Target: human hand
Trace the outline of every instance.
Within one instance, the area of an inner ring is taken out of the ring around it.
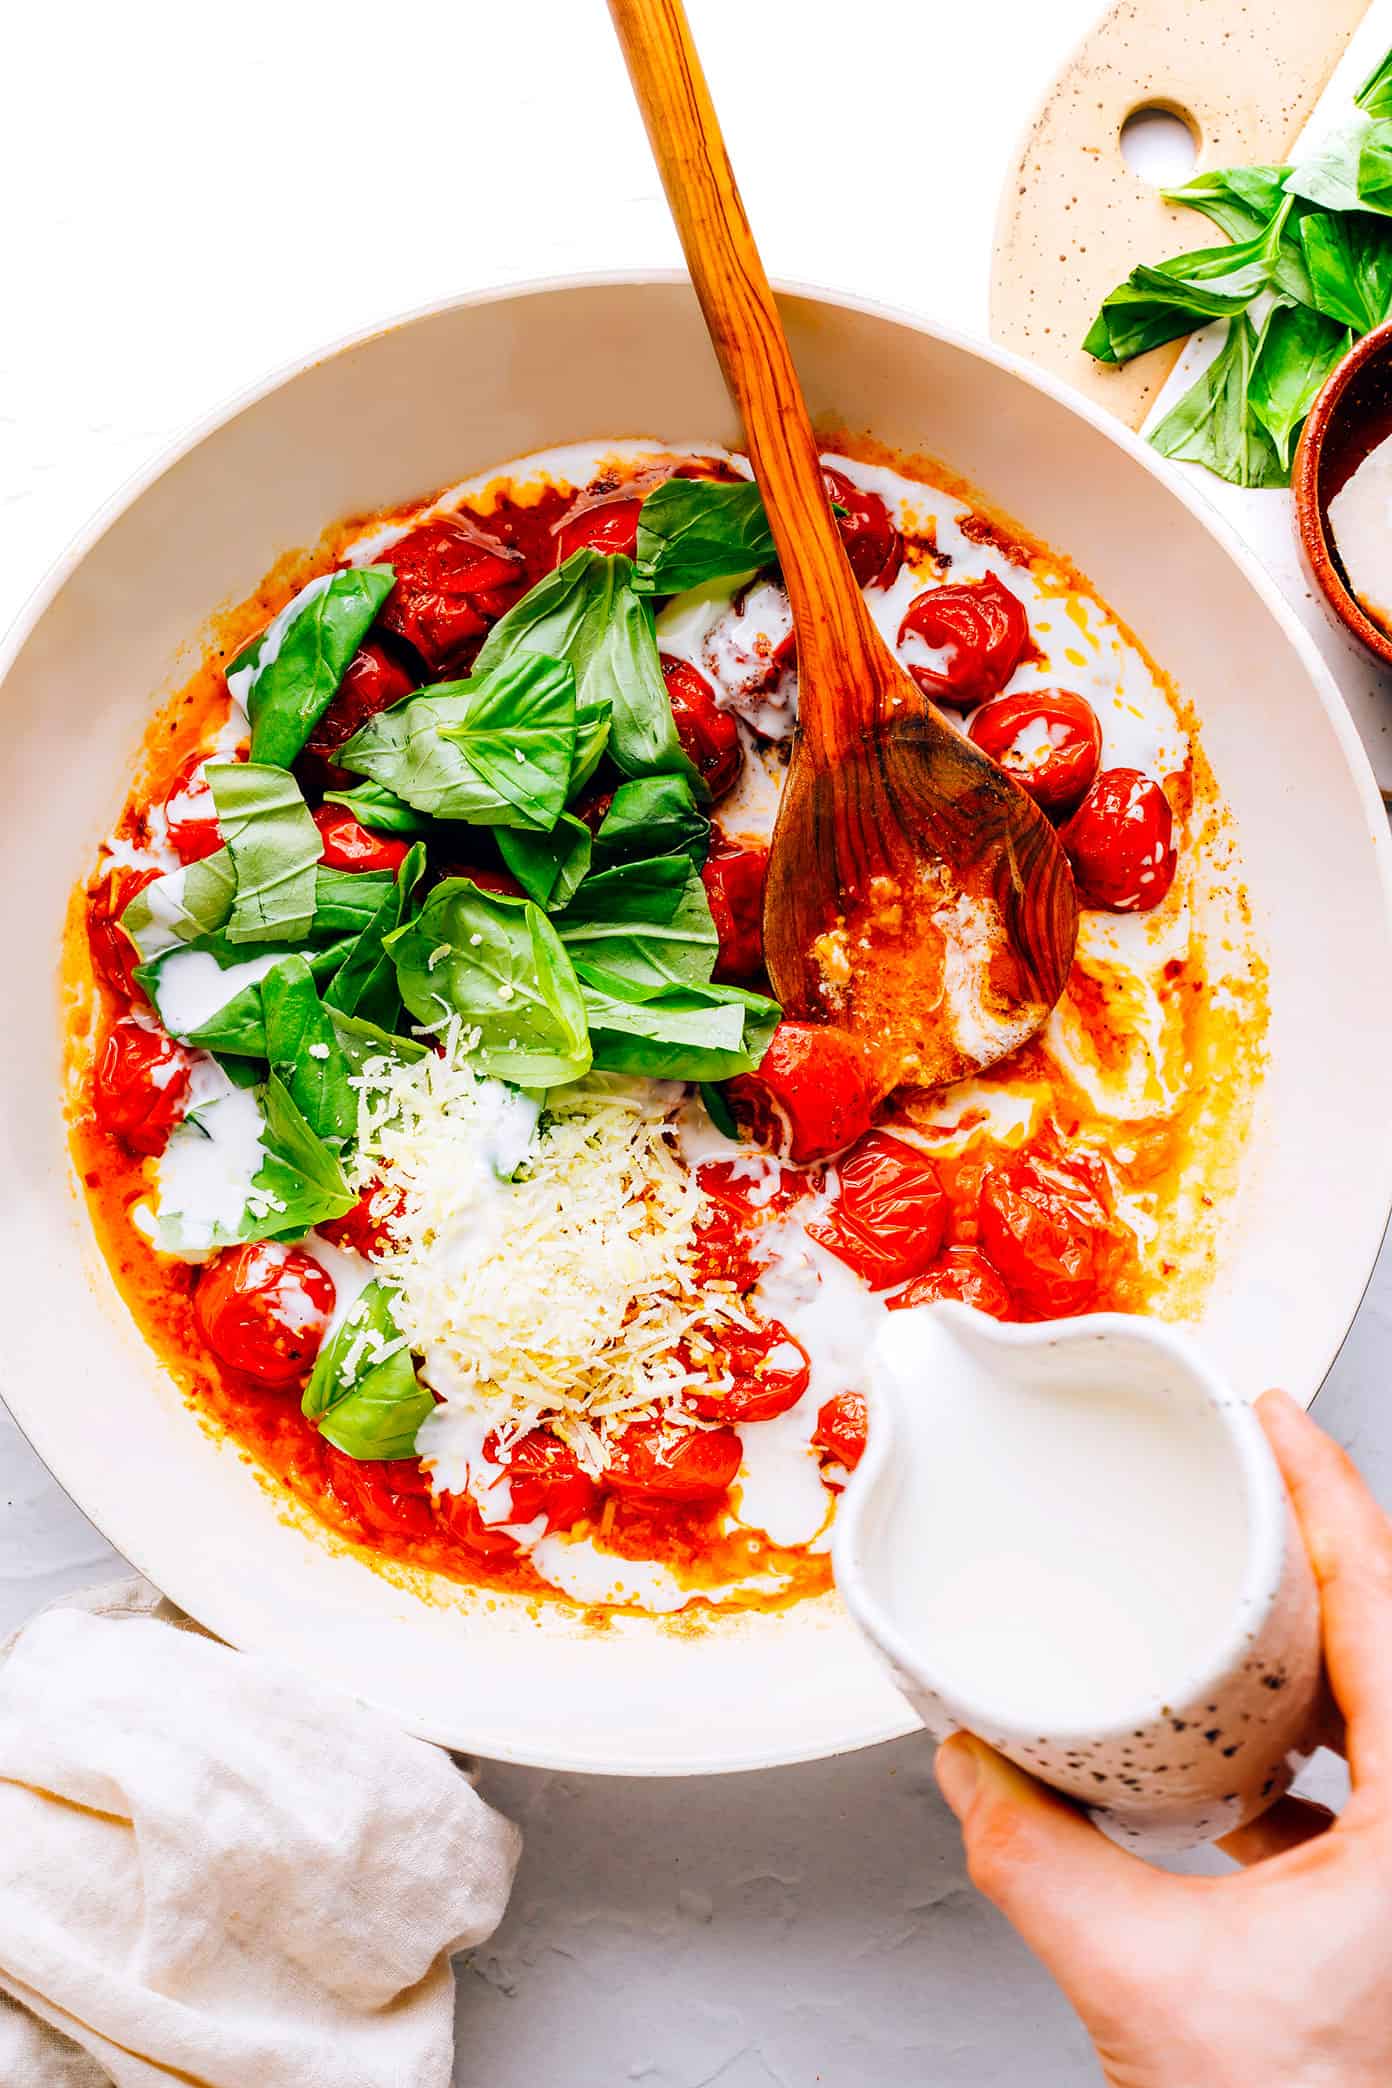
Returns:
[[[1286,1480],[1320,1591],[1326,1669],[1344,1725],[1353,1794],[1341,1815],[1291,1796],[1219,1844],[1246,1869],[1222,1878],[1175,1877],[1155,1870],[1109,1841],[1078,1811],[968,1735],[955,1735],[938,1751],[937,1781],[963,1826],[970,1874],[1050,1970],[1084,2022],[1111,2088],[1385,2088],[1392,2079],[1392,1527],[1343,1453],[1284,1393],[1268,1393],[1257,1410]]]

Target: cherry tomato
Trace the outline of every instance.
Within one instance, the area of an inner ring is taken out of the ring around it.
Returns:
[[[1061,833],[1083,905],[1119,912],[1147,911],[1160,904],[1171,887],[1177,867],[1172,810],[1160,785],[1135,769],[1115,768],[1101,773]]]
[[[441,1494],[436,1505],[439,1518],[452,1538],[484,1563],[496,1564],[518,1552],[518,1542],[500,1527],[484,1523],[472,1498],[466,1494]]]
[[[1066,1317],[1084,1312],[1094,1304],[1111,1235],[1111,1214],[1099,1184],[1078,1165],[1024,1153],[984,1174],[978,1198],[978,1218],[982,1247],[1015,1296],[1039,1317]]]
[[[511,607],[525,583],[525,567],[520,556],[460,516],[444,516],[424,524],[391,546],[385,555],[397,578],[380,615],[383,628],[410,643],[431,669],[440,669]]]
[[[439,864],[429,877],[428,883],[431,887],[448,879],[459,878],[470,880],[482,891],[515,898],[522,898],[526,895],[520,883],[506,870],[489,866],[478,866],[461,862]]]
[[[708,1202],[696,1226],[698,1269],[703,1278],[732,1281],[741,1292],[751,1289],[769,1258],[759,1251],[759,1234],[762,1227],[812,1189],[812,1178],[804,1171],[770,1162],[767,1172],[751,1168],[748,1162],[716,1161],[701,1164],[696,1179]]]
[[[627,496],[600,500],[574,510],[556,527],[556,565],[561,564],[577,550],[587,548],[609,555],[634,556],[642,497]]]
[[[329,867],[349,872],[396,871],[409,851],[409,842],[376,833],[362,825],[347,807],[325,804],[314,811],[313,818],[322,842],[321,862]]]
[[[388,1461],[354,1460],[330,1445],[328,1451],[330,1478],[335,1493],[366,1527],[380,1534],[418,1539],[431,1534],[435,1519],[429,1478],[415,1458]]]
[[[88,911],[88,936],[93,965],[100,978],[116,994],[131,1002],[144,996],[133,974],[141,962],[140,953],[119,925],[120,916],[133,898],[161,875],[157,869],[136,870],[123,867],[112,869],[91,888]]]
[[[739,847],[727,842],[713,829],[710,852],[701,874],[719,941],[719,952],[712,976],[723,983],[746,980],[763,969],[762,911],[768,856],[768,849]]]
[[[544,1514],[548,1531],[564,1531],[598,1514],[602,1497],[599,1487],[581,1468],[573,1450],[548,1430],[536,1429],[514,1442],[503,1454],[498,1451],[496,1434],[483,1443],[484,1458],[505,1468],[511,1485],[512,1512],[508,1519],[513,1524],[528,1524]]]
[[[315,1359],[335,1304],[335,1284],[325,1269],[304,1249],[273,1242],[257,1242],[224,1251],[202,1271],[194,1297],[194,1313],[203,1336],[218,1359],[231,1368],[275,1385],[288,1385],[304,1376]]]
[[[726,1389],[694,1390],[686,1394],[686,1402],[698,1416],[734,1425],[770,1420],[798,1403],[810,1382],[810,1361],[804,1349],[777,1319],[752,1329],[727,1325],[713,1331],[709,1339],[716,1352],[715,1366],[720,1375],[733,1380]]]
[[[332,776],[327,787],[338,787],[348,780],[348,773],[333,764],[337,751],[371,719],[415,691],[416,679],[379,641],[368,638],[356,652],[333,699],[314,727],[304,751],[321,770]]]
[[[809,1226],[810,1234],[856,1271],[874,1290],[886,1289],[921,1273],[937,1257],[946,1229],[950,1209],[934,1162],[905,1141],[882,1130],[866,1134],[838,1165],[839,1190],[825,1218]]]
[[[725,1084],[724,1091],[737,1118],[767,1145],[779,1145],[785,1134],[791,1159],[802,1164],[843,1149],[868,1129],[880,1093],[868,1049],[854,1034],[831,1026],[785,1021],[779,1023],[756,1073],[739,1075]]]
[[[835,517],[855,578],[862,588],[877,587],[886,588],[892,585],[902,566],[904,549],[902,536],[892,520],[885,502],[879,495],[861,488],[838,469],[823,465],[823,478],[830,501],[844,511]]]
[[[912,600],[898,631],[905,666],[922,690],[938,703],[964,709],[997,695],[1009,680],[1029,640],[1028,620],[1022,602],[991,573],[978,583],[950,583],[927,590]],[[945,658],[931,661],[923,657],[924,647],[945,652]]]
[[[693,665],[672,655],[661,654],[661,667],[681,746],[706,783],[714,799],[726,794],[736,781],[743,763],[736,718],[718,706],[709,682]]]
[[[1096,776],[1101,754],[1101,729],[1095,714],[1085,700],[1070,691],[1053,689],[1000,695],[981,706],[969,721],[968,736],[1002,767],[1044,808],[1052,813],[1064,811],[1076,804]]]
[[[190,864],[210,856],[222,846],[222,840],[212,793],[204,774],[207,755],[196,754],[180,769],[165,798],[164,811],[170,844],[183,863]]]
[[[604,1483],[622,1499],[651,1504],[691,1505],[719,1499],[734,1481],[743,1459],[739,1437],[730,1429],[686,1430],[651,1421],[632,1424],[612,1447]]]
[[[193,1064],[187,1053],[163,1032],[127,1017],[112,1025],[94,1070],[92,1092],[94,1112],[101,1127],[137,1155],[161,1152],[171,1131],[182,1118]]]
[[[315,1230],[332,1244],[355,1251],[367,1258],[376,1258],[390,1243],[389,1217],[401,1208],[400,1192],[389,1192],[379,1179],[365,1186],[353,1208],[339,1218],[319,1221]]]
[[[966,1244],[948,1245],[938,1262],[885,1302],[892,1311],[945,1300],[958,1300],[998,1320],[1010,1320],[1016,1316],[1009,1290],[997,1271],[979,1250]]]
[[[868,1435],[868,1405],[860,1392],[848,1391],[836,1395],[822,1405],[812,1439],[814,1446],[825,1452],[849,1472],[856,1468],[865,1449]]]

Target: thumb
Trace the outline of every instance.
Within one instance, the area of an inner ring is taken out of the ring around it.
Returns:
[[[971,1880],[1002,1912],[1087,2019],[1108,1989],[1114,1989],[1120,1971],[1136,1966],[1140,1931],[1163,1919],[1180,1880],[1158,1872],[1110,1841],[1067,1801],[1022,1772],[973,1736],[958,1732],[940,1747],[934,1768],[941,1791],[962,1825]]]

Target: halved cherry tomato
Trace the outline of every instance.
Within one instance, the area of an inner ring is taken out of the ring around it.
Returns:
[[[982,1247],[1013,1293],[1030,1311],[1042,1317],[1068,1317],[1087,1311],[1095,1301],[1112,1235],[1110,1208],[1103,1188],[1081,1165],[1027,1153],[989,1170],[983,1178],[977,1206]]]
[[[880,1093],[869,1050],[855,1034],[832,1026],[780,1021],[756,1072],[732,1078],[723,1089],[738,1120],[765,1144],[777,1147],[786,1135],[790,1157],[801,1164],[844,1149],[868,1129]]]
[[[170,844],[183,863],[188,864],[204,859],[217,851],[223,844],[212,793],[203,771],[208,757],[197,753],[180,769],[165,798],[164,811]]]
[[[1135,769],[1113,768],[1099,776],[1061,833],[1082,904],[1111,911],[1130,912],[1150,910],[1162,901],[1172,885],[1177,865],[1171,806],[1159,784]]]
[[[561,564],[580,548],[589,548],[606,555],[634,555],[642,497],[622,496],[599,500],[573,510],[556,528],[556,565]]]
[[[1022,602],[991,573],[977,583],[951,583],[932,588],[912,599],[897,634],[905,666],[922,690],[938,703],[963,709],[999,694],[1014,671],[1029,639],[1028,621]],[[922,656],[925,647],[946,653],[942,660],[928,660]]]
[[[904,549],[902,535],[891,519],[887,505],[879,495],[861,488],[838,469],[823,465],[823,477],[829,499],[844,512],[834,517],[856,579],[862,588],[877,587],[886,588],[892,585],[902,566]]]
[[[325,803],[314,812],[313,818],[322,842],[321,862],[329,867],[349,872],[396,871],[409,851],[409,842],[376,833],[362,825],[346,807]]]
[[[124,1016],[110,1028],[94,1070],[92,1086],[93,1109],[100,1126],[137,1155],[161,1152],[171,1131],[182,1118],[193,1064],[187,1053],[162,1031]]]
[[[332,1244],[354,1250],[367,1258],[375,1258],[390,1242],[389,1217],[401,1208],[400,1191],[391,1191],[378,1179],[365,1187],[353,1207],[340,1218],[319,1221],[315,1230]]]
[[[919,1274],[934,1261],[943,1242],[950,1207],[933,1161],[904,1140],[884,1131],[872,1131],[862,1138],[838,1166],[839,1190],[825,1218],[808,1226],[809,1234],[854,1269],[875,1291],[888,1288]]]
[[[768,860],[768,849],[734,846],[712,829],[710,852],[701,874],[720,944],[713,975],[716,981],[736,982],[748,979],[763,968],[762,911]]]
[[[1101,757],[1102,737],[1097,717],[1085,700],[1068,690],[1052,689],[999,695],[981,706],[971,718],[968,736],[1013,777],[1043,807],[1051,813],[1064,811],[1076,804],[1095,777]]]
[[[690,1505],[719,1499],[734,1481],[742,1461],[742,1445],[732,1429],[685,1430],[654,1421],[632,1424],[612,1447],[604,1483],[624,1501]]]
[[[311,733],[304,752],[313,760],[332,769],[331,787],[337,787],[347,779],[347,772],[333,766],[337,751],[371,719],[415,691],[416,679],[378,640],[369,638],[362,644],[350,662],[338,690]]]
[[[960,1301],[996,1319],[1009,1320],[1015,1317],[1014,1305],[1005,1282],[984,1255],[971,1245],[948,1245],[938,1262],[885,1302],[891,1311],[947,1300]]]
[[[771,1320],[754,1329],[731,1325],[711,1331],[710,1342],[716,1352],[715,1368],[733,1381],[726,1389],[696,1390],[686,1394],[686,1403],[699,1417],[735,1425],[770,1420],[798,1403],[810,1381],[810,1361],[805,1351],[779,1320]]]
[[[420,526],[391,546],[385,555],[397,578],[379,619],[386,630],[410,643],[431,669],[440,669],[487,629],[516,600],[525,583],[525,566],[520,556],[460,516],[444,516]]]
[[[868,1404],[863,1394],[853,1391],[847,1391],[836,1395],[821,1406],[812,1439],[815,1447],[825,1452],[848,1471],[853,1471],[862,1457],[868,1437]]]
[[[416,1458],[389,1461],[355,1460],[329,1445],[328,1454],[331,1483],[339,1497],[368,1529],[387,1535],[421,1538],[431,1534],[435,1520],[430,1480]]]
[[[499,1453],[496,1434],[486,1439],[482,1453],[489,1462],[503,1466],[510,1480],[512,1512],[508,1519],[513,1524],[528,1524],[544,1514],[548,1531],[564,1531],[597,1514],[602,1498],[599,1487],[581,1468],[573,1450],[548,1430],[536,1429],[514,1442],[504,1453]]]
[[[273,1385],[288,1385],[302,1378],[315,1360],[335,1304],[335,1285],[325,1268],[303,1249],[273,1242],[257,1242],[224,1251],[204,1269],[194,1295],[194,1313],[203,1335],[215,1355],[228,1367]]]
[[[743,760],[735,716],[719,707],[709,682],[693,665],[672,655],[663,654],[659,657],[680,745],[707,784],[713,799],[724,795],[737,781]]]
[[[133,974],[142,961],[138,950],[119,925],[120,916],[134,897],[161,876],[158,869],[138,870],[122,867],[112,869],[91,888],[88,911],[88,938],[94,968],[107,987],[130,1002],[144,996]]]
[[[471,1495],[446,1493],[438,1497],[436,1508],[439,1519],[453,1539],[482,1561],[495,1564],[519,1552],[517,1541],[502,1528],[484,1523]]]

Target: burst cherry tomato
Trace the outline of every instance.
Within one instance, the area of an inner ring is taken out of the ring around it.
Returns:
[[[807,1228],[813,1237],[853,1268],[874,1290],[886,1289],[921,1273],[936,1258],[946,1230],[949,1206],[934,1162],[906,1142],[885,1131],[873,1131],[865,1135],[838,1166],[839,1190],[825,1218]]]
[[[815,1447],[825,1452],[848,1471],[853,1471],[862,1457],[868,1437],[868,1405],[860,1392],[848,1391],[836,1395],[821,1406],[812,1440]]]
[[[771,1320],[753,1329],[726,1325],[711,1335],[717,1373],[732,1380],[726,1389],[697,1390],[686,1394],[687,1403],[700,1417],[735,1425],[770,1420],[798,1403],[810,1381],[810,1358],[779,1320]]]
[[[94,1071],[92,1091],[94,1112],[101,1127],[136,1154],[153,1154],[162,1150],[172,1129],[182,1119],[193,1061],[166,1033],[127,1017],[116,1022],[109,1032]]]
[[[1093,710],[1081,697],[1064,689],[1001,695],[982,705],[970,720],[969,737],[1012,776],[1043,807],[1051,813],[1062,812],[1076,804],[1095,777],[1101,757],[1101,730]]]
[[[697,1170],[697,1183],[709,1202],[695,1228],[698,1265],[703,1278],[732,1281],[742,1293],[753,1286],[769,1258],[759,1250],[759,1234],[763,1226],[811,1189],[811,1178],[803,1171],[770,1161],[767,1173],[742,1162],[718,1161],[703,1163]]]
[[[681,747],[705,781],[714,799],[726,794],[738,778],[743,760],[735,716],[719,707],[709,682],[695,667],[675,656],[664,654],[659,657]]]
[[[130,1002],[144,996],[133,974],[141,962],[140,953],[119,925],[120,917],[133,898],[159,877],[158,869],[136,870],[123,867],[110,870],[91,890],[88,912],[88,940],[95,971],[112,991]]]
[[[701,873],[719,941],[719,951],[713,975],[716,981],[733,982],[746,980],[761,970],[763,962],[762,910],[769,851],[765,848],[736,847],[712,830],[710,854]]]
[[[480,1561],[495,1565],[517,1553],[519,1549],[516,1540],[500,1527],[484,1523],[472,1498],[466,1494],[442,1494],[436,1504],[438,1516],[451,1537]]]
[[[379,641],[370,638],[361,645],[349,665],[335,696],[313,729],[304,751],[327,787],[340,787],[350,780],[347,772],[334,765],[337,751],[371,719],[415,691],[416,679]]]
[[[1079,898],[1084,905],[1119,912],[1149,911],[1160,903],[1171,888],[1177,865],[1171,808],[1161,786],[1136,769],[1116,768],[1101,773],[1060,835],[1072,865]]]
[[[856,580],[862,588],[891,586],[903,563],[903,539],[881,497],[858,486],[840,470],[823,465],[823,477],[829,499],[844,512],[835,518]]]
[[[685,1430],[653,1421],[632,1424],[612,1447],[604,1483],[623,1500],[649,1504],[692,1505],[718,1500],[735,1480],[743,1458],[739,1437],[731,1429]]]
[[[868,1048],[853,1034],[832,1026],[781,1021],[756,1072],[738,1076],[725,1084],[725,1093],[738,1119],[768,1146],[780,1146],[786,1134],[790,1157],[800,1164],[842,1150],[867,1130],[880,1092]]]
[[[378,1256],[390,1244],[389,1217],[401,1208],[400,1192],[389,1192],[381,1181],[374,1181],[364,1188],[354,1206],[340,1218],[319,1221],[315,1230],[332,1244],[354,1250],[369,1259]]]
[[[945,1300],[960,1301],[998,1320],[1009,1320],[1016,1316],[1009,1290],[997,1271],[980,1251],[970,1245],[948,1245],[938,1262],[908,1284],[905,1289],[885,1301],[890,1309],[904,1309]]]
[[[318,1351],[335,1304],[335,1285],[326,1270],[303,1249],[272,1242],[259,1242],[224,1251],[204,1269],[194,1295],[194,1312],[202,1334],[215,1355],[228,1367],[273,1385],[288,1385],[305,1376]]]
[[[1111,1215],[1101,1185],[1077,1165],[1026,1153],[985,1173],[979,1194],[978,1215],[982,1247],[1013,1293],[1033,1313],[1041,1317],[1065,1317],[1085,1312],[1094,1304],[1111,1238]]]
[[[376,833],[362,825],[346,807],[326,803],[314,812],[313,817],[322,841],[321,862],[329,867],[349,872],[396,871],[410,850],[408,842]]]
[[[462,862],[440,863],[427,878],[430,887],[452,878],[466,879],[474,883],[481,891],[521,899],[527,895],[520,883],[507,870],[489,866],[482,867]]]
[[[525,567],[520,556],[460,516],[444,516],[422,525],[390,547],[385,556],[397,578],[380,616],[383,628],[411,644],[431,669],[441,669],[487,629],[516,600],[525,582]]]
[[[199,754],[194,756],[180,769],[165,798],[164,811],[170,844],[183,863],[190,864],[210,856],[222,846],[222,840],[212,793],[203,772],[207,756]]]
[[[381,1534],[417,1539],[430,1535],[435,1519],[429,1478],[415,1458],[389,1461],[352,1459],[329,1445],[329,1471],[334,1491],[366,1527]]]
[[[490,1463],[501,1464],[510,1480],[512,1511],[508,1519],[511,1524],[528,1524],[544,1514],[548,1531],[562,1531],[596,1515],[601,1503],[601,1491],[594,1481],[583,1471],[573,1451],[548,1430],[536,1429],[516,1441],[503,1454],[498,1451],[496,1435],[490,1436],[483,1445],[483,1455]]]
[[[577,550],[587,548],[609,555],[634,556],[642,497],[627,496],[602,500],[574,510],[556,527],[556,564],[561,564]]]
[[[938,703],[964,709],[997,695],[1009,680],[1029,640],[1028,620],[1022,602],[991,573],[978,583],[952,583],[929,589],[912,600],[898,631],[905,666],[925,693]],[[931,660],[924,658],[924,647],[943,652],[944,658]]]

